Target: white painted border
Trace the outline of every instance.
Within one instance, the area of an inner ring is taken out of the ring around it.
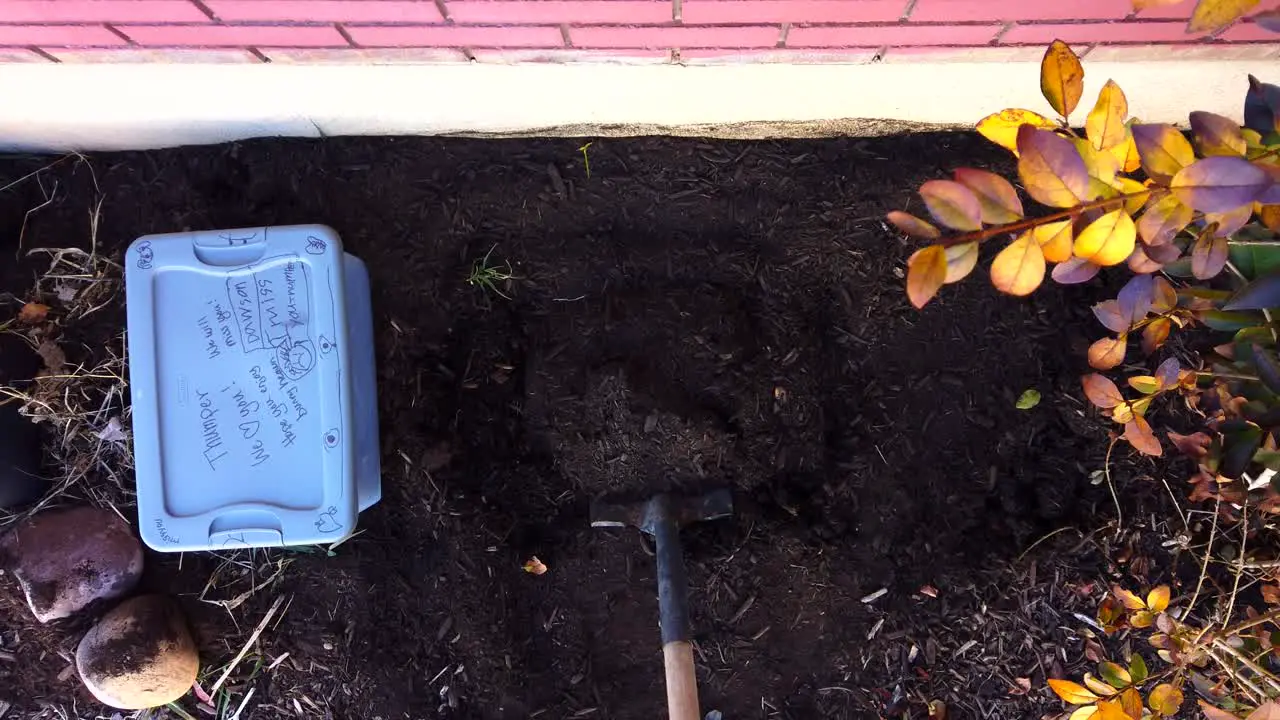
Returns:
[[[662,132],[755,136],[856,132],[859,124],[839,121],[870,119],[969,126],[981,116],[1008,106],[1048,111],[1039,95],[1037,63],[922,62],[905,64],[752,64],[697,66],[604,64],[270,65],[0,65],[0,148],[28,150],[118,150],[209,143],[264,136],[495,134],[636,134]],[[1218,61],[1086,63],[1086,94],[1076,119],[1082,120],[1100,86],[1111,77],[1126,90],[1132,115],[1149,122],[1185,122],[1188,110],[1201,109],[1239,118],[1248,74],[1280,82],[1274,59]]]

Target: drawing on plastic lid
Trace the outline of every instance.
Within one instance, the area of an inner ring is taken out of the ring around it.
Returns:
[[[322,255],[327,249],[327,243],[322,239],[312,236],[308,236],[306,248],[307,253],[313,255]]]
[[[145,270],[153,269],[154,253],[150,241],[145,241],[138,244],[135,248],[138,254],[138,259],[136,265],[138,269]]]
[[[339,510],[334,506],[329,506],[324,512],[320,513],[314,524],[318,531],[322,533],[334,533],[342,530],[344,526],[336,519]]]
[[[341,443],[341,434],[339,429],[335,427],[326,431],[323,438],[325,448],[330,450],[335,448]]]

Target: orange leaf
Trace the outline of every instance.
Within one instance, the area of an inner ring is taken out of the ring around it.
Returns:
[[[1068,45],[1060,40],[1054,40],[1044,55],[1041,65],[1041,87],[1042,93],[1053,109],[1065,118],[1074,110],[1082,96],[1084,71],[1078,58]]]
[[[1133,0],[1132,4],[1135,11],[1141,11],[1150,8],[1154,8],[1175,5],[1185,0]]]
[[[1098,710],[1097,705],[1084,705],[1075,709],[1066,720],[1090,720],[1095,717]]]
[[[1195,162],[1194,151],[1190,144],[1176,128],[1166,124],[1136,124],[1131,127],[1141,160],[1142,167],[1152,179],[1167,182],[1183,168]]]
[[[1012,295],[1023,296],[1031,293],[1042,283],[1045,272],[1045,260],[1040,247],[1033,239],[1029,233],[1024,233],[1000,252],[993,261],[991,268],[991,281],[998,290]]]
[[[1100,266],[1116,265],[1126,260],[1135,248],[1136,230],[1133,220],[1120,208],[1104,215],[1091,223],[1077,236],[1074,245],[1074,252],[1076,256]]]
[[[1040,246],[1046,261],[1057,263],[1064,262],[1071,258],[1073,238],[1071,220],[1064,220],[1037,226],[1030,231],[1032,236]]]
[[[1011,151],[1014,155],[1018,156],[1017,137],[1019,128],[1026,123],[1039,128],[1052,129],[1057,127],[1057,123],[1033,111],[1022,109],[1006,109],[981,119],[976,126],[977,131],[992,142]]]
[[[1142,610],[1146,609],[1146,603],[1136,594],[1117,585],[1112,588],[1113,593],[1128,610]]]
[[[1148,245],[1160,245],[1168,243],[1191,222],[1194,216],[1194,211],[1182,203],[1172,194],[1168,194],[1152,205],[1139,219],[1136,226],[1139,234]]]
[[[1095,720],[1130,720],[1129,716],[1124,710],[1119,700],[1104,700],[1097,703],[1098,709],[1098,713],[1094,716]]]
[[[955,230],[968,231],[980,230],[982,227],[980,203],[972,191],[960,183],[946,180],[931,180],[921,185],[919,192],[934,219],[940,223]]]
[[[533,556],[521,566],[525,572],[535,575],[540,575],[545,574],[548,570],[547,566],[535,556]]]
[[[50,308],[46,305],[39,303],[32,302],[24,304],[19,312],[18,317],[18,321],[25,324],[37,324],[43,322],[46,318]]]
[[[1105,376],[1096,373],[1092,373],[1082,377],[1082,385],[1085,393],[1090,402],[1096,406],[1103,409],[1113,408],[1124,401],[1123,396],[1115,383]],[[1134,596],[1137,601],[1137,607],[1130,607],[1123,596],[1119,598],[1130,609],[1140,609],[1145,607],[1141,600]],[[1116,593],[1121,592],[1121,588],[1116,587]]]
[[[894,210],[888,213],[886,219],[900,231],[907,236],[926,240],[932,240],[940,237],[940,232],[936,227],[926,221],[908,213]]]
[[[1109,149],[1119,162],[1121,168],[1124,172],[1131,173],[1137,170],[1141,165],[1140,157],[1132,133],[1132,125],[1137,123],[1131,119],[1126,125],[1126,132],[1124,140],[1119,144]]]
[[[947,264],[947,269],[944,283],[948,284],[957,282],[967,276],[975,267],[979,257],[979,248],[977,242],[958,244],[946,247],[945,251]]]
[[[1161,585],[1151,590],[1148,594],[1146,601],[1146,605],[1148,609],[1155,613],[1163,612],[1167,608],[1170,601],[1171,591],[1169,585]]]
[[[1227,156],[1242,156],[1246,154],[1247,144],[1240,126],[1227,117],[1204,111],[1195,111],[1190,114],[1190,124],[1199,149],[1204,156],[1222,155]]]
[[[1222,237],[1213,237],[1206,233],[1202,233],[1193,246],[1191,256],[1191,267],[1193,275],[1198,279],[1205,280],[1216,276],[1225,266],[1228,256],[1229,249],[1227,239]]]
[[[965,168],[954,170],[955,180],[971,190],[976,196],[981,207],[981,221],[988,224],[1002,224],[1014,222],[1022,218],[1024,214],[1023,207],[1015,189],[1004,177],[987,171]]]
[[[944,247],[937,245],[933,245],[917,251],[908,259],[907,290],[909,300],[917,309],[922,308],[933,298],[944,283],[948,270],[947,256]]]
[[[1156,277],[1153,281],[1153,291],[1151,311],[1158,313],[1168,313],[1175,309],[1178,301],[1176,291],[1165,277]]]
[[[1114,368],[1123,362],[1126,351],[1126,339],[1124,335],[1114,338],[1102,338],[1091,345],[1087,352],[1088,362],[1091,367],[1101,370],[1108,370]]]
[[[1240,720],[1236,715],[1212,705],[1203,700],[1197,700],[1200,706],[1204,715],[1205,720]]]
[[[1280,232],[1280,205],[1274,204],[1269,205],[1263,205],[1260,209],[1258,214],[1263,225],[1274,232]]]
[[[1149,456],[1162,456],[1162,448],[1158,440],[1152,431],[1151,427],[1143,417],[1136,415],[1125,424],[1124,438],[1138,451]]]
[[[1211,33],[1226,27],[1241,17],[1258,4],[1259,0],[1199,0],[1192,14],[1187,27],[1187,33]]]
[[[1214,156],[1199,160],[1179,170],[1172,179],[1170,188],[1182,203],[1196,210],[1208,213],[1219,213],[1250,205],[1274,184],[1270,174],[1261,167],[1241,157]]]
[[[1149,355],[1164,345],[1170,334],[1172,327],[1172,322],[1167,318],[1158,318],[1149,323],[1143,330],[1142,337],[1142,348],[1144,353]]]
[[[1018,167],[1019,175],[1028,193],[1037,201],[1052,207],[1073,207],[1088,195],[1089,177],[1085,163],[1070,141],[1049,131],[1029,126],[1019,128],[1018,141],[1019,156]]]
[[[1159,715],[1170,716],[1175,715],[1183,702],[1183,695],[1181,690],[1169,683],[1162,683],[1154,688],[1148,696],[1148,707]]]
[[[1127,716],[1132,720],[1141,720],[1143,713],[1143,706],[1141,694],[1136,688],[1129,688],[1122,693],[1119,699],[1122,708]]]
[[[1098,701],[1099,697],[1094,693],[1078,683],[1062,679],[1050,678],[1047,682],[1052,690],[1064,701],[1070,704],[1088,704]]]
[[[1155,617],[1153,613],[1144,610],[1136,612],[1130,617],[1130,623],[1132,627],[1142,629],[1154,625]],[[1140,419],[1135,417],[1125,423]]]
[[[1085,126],[1086,134],[1096,150],[1107,150],[1120,144],[1126,140],[1128,132],[1124,122],[1128,113],[1127,99],[1121,89],[1113,80],[1108,80],[1100,92],[1094,108],[1087,116]],[[1124,161],[1121,157],[1117,162],[1117,167]]]

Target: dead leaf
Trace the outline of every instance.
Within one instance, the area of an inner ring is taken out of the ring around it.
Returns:
[[[96,434],[102,442],[111,442],[122,443],[127,440],[127,436],[123,428],[119,417],[111,417],[106,426]]]
[[[1019,696],[1028,694],[1031,689],[1031,682],[1030,678],[1021,677],[1014,680],[1015,685],[1010,689],[1008,694],[1012,696]]]
[[[39,303],[32,302],[24,305],[21,309],[18,315],[19,322],[30,325],[34,325],[44,322],[46,318],[50,308],[46,305]]]
[[[927,596],[931,598],[936,598],[938,594],[938,590],[934,586],[926,584],[921,587],[919,591],[922,594]]]
[[[548,571],[548,567],[536,556],[531,556],[529,560],[522,565],[522,570],[533,575],[543,575]]]
[[[43,359],[45,367],[46,373],[52,375],[56,375],[62,373],[67,363],[66,355],[57,344],[46,337],[36,349],[37,354]]]

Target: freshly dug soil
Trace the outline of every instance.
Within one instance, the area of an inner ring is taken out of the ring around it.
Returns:
[[[277,595],[292,599],[259,640],[265,659],[290,657],[238,689],[257,688],[243,717],[651,719],[665,714],[652,550],[635,530],[592,530],[587,506],[596,497],[731,487],[736,515],[684,531],[703,705],[730,718],[870,718],[888,710],[923,717],[925,700],[945,699],[958,717],[1037,718],[1059,706],[1043,689],[1044,676],[1080,659],[1078,644],[1067,652],[1071,610],[1089,611],[1088,590],[1064,590],[1098,565],[1075,533],[1060,534],[1019,560],[1031,543],[1063,527],[1097,528],[1111,509],[1106,489],[1089,485],[1107,441],[1078,398],[1085,347],[1100,334],[1088,310],[1101,287],[1047,287],[1028,300],[999,296],[979,271],[919,313],[906,303],[901,276],[910,247],[880,221],[887,209],[918,206],[914,188],[961,165],[1008,169],[1004,152],[968,134],[923,134],[884,138],[770,142],[609,138],[589,145],[589,177],[577,140],[336,139],[280,140],[89,157],[102,201],[97,250],[118,255],[132,238],[151,232],[317,222],[332,225],[373,276],[385,499],[361,518],[362,534],[331,553],[274,553],[292,561],[279,578],[232,612],[195,600],[221,558],[148,555],[150,589],[182,593],[210,668],[229,661]],[[46,196],[30,181],[0,195],[0,234],[12,239],[26,220],[23,247],[89,246],[87,214],[100,196],[86,165],[66,161],[40,176],[55,201],[26,217]],[[17,647],[24,672],[0,676],[0,697],[29,710],[82,697],[48,633]],[[124,310],[118,301],[65,343],[72,360],[120,337]],[[0,583],[1,631],[28,628],[9,583]],[[515,277],[489,290],[467,282],[476,262],[487,257],[489,266]],[[0,179],[16,178],[50,160],[21,158],[0,162]],[[23,265],[0,288],[25,299],[33,272]],[[1032,411],[1015,410],[1015,398],[1032,387],[1045,397]],[[535,554],[550,570],[540,577],[520,569]]]

